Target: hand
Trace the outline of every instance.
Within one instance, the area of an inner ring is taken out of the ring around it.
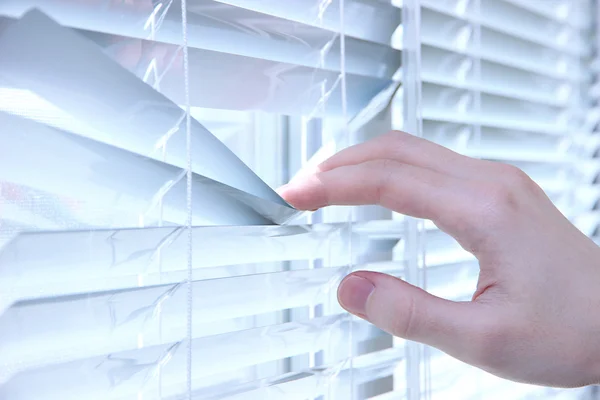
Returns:
[[[544,193],[524,172],[513,166],[465,157],[428,141],[400,132],[393,132],[376,139],[344,150],[323,163],[312,173],[304,175],[279,190],[282,196],[298,209],[311,210],[331,205],[355,205],[378,204],[403,214],[432,220],[438,227],[455,238],[461,246],[475,255],[480,262],[480,276],[471,302],[454,302],[436,297],[395,277],[368,271],[355,272],[344,279],[338,290],[339,303],[350,312],[397,336],[431,345],[461,360],[499,376],[517,381],[561,387],[575,387],[600,382],[600,248],[572,225],[554,206]]]

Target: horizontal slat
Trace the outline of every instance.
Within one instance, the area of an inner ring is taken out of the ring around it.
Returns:
[[[344,32],[351,36],[385,44],[389,44],[390,38],[401,22],[401,10],[393,6],[390,2],[384,1],[376,2],[368,0],[345,0],[344,5]],[[334,1],[313,2],[315,0],[287,0],[283,2],[276,0],[218,0],[219,2],[236,6],[311,25],[322,26],[334,32],[341,32],[341,25],[339,3]]]
[[[56,106],[31,92],[18,89],[0,88],[0,109],[9,113],[23,116],[53,127],[98,139],[99,141],[110,136],[91,130],[86,124],[80,123],[73,117]],[[243,111],[211,109],[193,107],[190,111],[192,118],[202,122],[209,131],[237,155],[241,157],[248,157],[248,153],[240,150],[246,148],[249,138],[240,141],[240,136],[255,127],[257,113]],[[259,118],[272,119],[280,118],[278,116],[261,114]],[[143,149],[149,147],[140,140],[140,147],[132,146],[131,149]],[[192,128],[196,123],[192,120]],[[159,154],[153,150],[154,155]],[[172,148],[167,145],[167,149]]]
[[[194,18],[214,16],[211,26],[225,21],[238,22],[238,28],[259,32],[265,28],[262,22],[271,20],[268,16],[279,19],[282,25],[292,22],[302,26],[316,28],[336,33],[341,32],[340,11],[337,2],[324,2],[316,5],[312,0],[289,0],[284,4],[274,0],[194,0],[187,3],[188,21],[193,24]],[[178,11],[180,1],[159,2],[154,6],[150,3],[142,1],[103,4],[96,2],[79,2],[75,0],[5,0],[1,9],[6,15],[18,16],[32,6],[39,7],[58,18],[65,18],[64,22],[70,24],[81,24],[80,29],[86,25],[101,24],[98,29],[109,33],[117,24],[130,25],[121,27],[135,32],[147,25],[150,32],[153,24],[158,29],[164,23],[166,14],[176,15],[172,10]],[[351,37],[388,45],[392,34],[401,23],[401,10],[392,6],[389,2],[376,2],[361,0],[345,0],[345,33]],[[83,14],[98,16],[98,20],[90,21],[73,18]],[[236,16],[255,16],[247,19],[234,18]],[[182,33],[179,26],[173,32]],[[119,20],[114,19],[115,13],[119,16]],[[135,23],[130,23],[132,18],[136,18]]]
[[[574,145],[572,138],[565,136],[548,135],[544,133],[536,133],[521,131],[515,131],[483,126],[477,131],[473,126],[425,120],[424,125],[424,137],[428,139],[458,152],[468,153],[480,151],[485,152],[495,151],[506,159],[538,158],[542,156],[557,159],[564,159],[568,157]],[[595,147],[594,143],[588,144]]]
[[[561,107],[573,106],[579,101],[584,108],[582,99],[585,91],[578,92],[579,84],[541,76],[528,72],[512,68],[499,64],[481,60],[478,71],[474,61],[471,57],[432,47],[424,46],[422,50],[422,70],[421,77],[424,82],[486,93],[515,99]]]
[[[479,125],[509,130],[526,131],[561,135],[577,129],[576,122],[568,110],[545,105],[513,100],[503,97],[482,93],[480,97],[480,106],[478,110],[473,92],[466,90],[442,86],[428,83],[423,83],[423,118],[427,120],[450,122],[461,124]]]
[[[535,72],[540,72],[544,71],[547,75],[552,76],[561,77],[566,80],[581,81],[586,81],[589,77],[589,73],[585,66],[585,60],[575,57],[569,55],[559,51],[551,51],[529,43],[515,39],[510,40],[504,35],[483,29],[481,33],[481,46],[480,53],[482,57],[495,62],[495,56],[499,56],[497,60],[504,60],[507,65],[512,61],[517,68],[529,69]]]
[[[5,361],[10,369],[20,368],[73,359],[84,353],[89,356],[123,351],[141,346],[147,347],[176,340],[185,328],[186,291],[178,284],[147,288],[22,302],[11,307],[0,320],[2,327],[0,334]],[[332,293],[346,271],[345,267],[245,276],[195,282],[193,287],[194,299],[194,338],[232,329],[230,324],[221,324],[216,321],[296,306],[330,301]],[[428,249],[427,266],[432,269],[428,275],[428,288],[438,295],[453,298],[472,294],[478,269],[472,256],[467,254],[448,235],[438,232],[428,234]],[[359,268],[380,271],[402,276],[403,262],[396,262],[370,264]]]
[[[34,231],[36,226],[43,226],[51,229],[58,230],[62,227],[53,220],[53,216],[46,217],[42,212],[36,212],[32,203],[28,204],[28,208],[25,204],[12,201],[6,201],[0,197],[0,208],[2,211],[2,235],[4,235],[5,230],[10,228],[10,222],[7,226],[4,222],[12,221],[25,227],[28,227]],[[0,243],[0,247],[4,246],[5,240],[11,239],[7,234]],[[0,182],[0,189],[4,186]],[[15,231],[14,234],[18,233],[20,231]]]
[[[589,10],[590,3],[586,0],[546,0],[542,1],[536,0],[503,0],[503,1],[529,11],[554,20],[560,23],[579,28],[585,28],[589,26],[590,22],[589,14],[586,14],[585,10]]]
[[[106,218],[104,226],[123,227],[150,224],[163,220],[184,225],[187,218],[185,170],[72,134],[53,129],[31,121],[8,114],[0,113],[0,135],[4,143],[0,165],[0,176],[3,181],[45,192],[64,199],[62,203],[72,207],[72,215],[81,226],[101,225],[97,222]],[[193,212],[193,221],[198,224],[267,224],[286,215],[290,216],[297,213],[290,207],[263,200],[201,176],[194,174],[192,178]],[[24,165],[36,165],[38,170],[35,174],[30,174]],[[124,215],[128,215],[128,220],[118,220],[113,217]]]
[[[36,366],[77,359],[83,354],[89,357],[170,343],[177,340],[186,328],[186,310],[188,299],[185,285],[177,283],[153,287],[24,301],[15,304],[0,316],[0,340],[3,362],[9,366]],[[193,337],[197,338],[236,330],[235,324],[225,322],[233,319],[308,305],[312,306],[333,301],[338,284],[348,271],[347,267],[291,271],[197,281],[192,285]],[[461,296],[472,291],[472,282],[464,278],[477,272],[471,256],[462,256],[465,261],[459,262],[461,256],[453,243],[453,252],[438,255],[436,268],[429,273],[429,289],[448,297]],[[359,268],[403,275],[403,264],[397,261],[390,263],[374,263]],[[432,233],[431,237],[447,238],[440,233]],[[441,247],[439,238],[435,243],[435,250]],[[435,264],[428,258],[428,267],[433,268]],[[448,237],[445,246],[452,245]],[[459,281],[449,286],[459,276]]]
[[[385,376],[390,376],[403,360],[405,349],[401,347],[396,347],[345,360],[339,363],[261,380],[226,388],[220,386],[214,390],[198,391],[192,399],[199,400],[262,400],[266,399],[275,400],[304,400],[308,398],[314,398],[331,393],[341,394],[350,392],[353,385],[358,385],[370,382]]]
[[[456,124],[471,125],[478,125],[513,131],[526,131],[540,133],[545,133],[555,135],[564,135],[568,133],[568,128],[564,127],[545,123],[524,121],[516,121],[499,118],[487,118],[483,119],[471,113],[458,113],[445,109],[429,109],[425,108],[421,116],[426,120]]]
[[[512,163],[523,170],[525,172],[543,187],[548,184],[547,190],[564,190],[566,188],[592,184],[600,171],[600,166],[597,161],[584,159],[580,159],[575,165],[565,165],[540,162],[528,162],[520,161]]]
[[[483,126],[478,130],[472,126],[424,121],[425,138],[445,146],[455,151],[472,157],[505,162],[526,162],[556,164],[562,164],[566,166],[579,164],[582,157],[590,157],[598,150],[599,144],[595,135],[575,134],[564,136],[550,135],[539,133],[505,130]]]
[[[550,49],[487,29],[482,27],[479,47],[475,41],[472,27],[469,23],[424,8],[422,15],[422,40],[423,44],[486,60],[514,68],[558,79],[569,81],[577,81],[586,80],[589,74],[584,67],[582,62],[577,57],[571,56],[559,51]]]
[[[24,231],[32,231],[36,229],[37,225],[37,220],[35,225],[29,224],[25,221],[18,219],[20,216],[19,209],[15,207],[18,211],[13,213],[17,219],[12,219],[13,218],[2,216],[2,230],[0,233],[0,247],[4,246],[12,239],[20,233]],[[12,207],[6,207],[2,205],[3,209],[8,209],[10,213]]]
[[[333,31],[324,27],[316,21],[319,12],[315,9],[312,24],[307,24],[213,0],[196,0],[188,5],[189,15],[187,19],[188,44],[191,48],[207,50],[316,68],[340,71],[341,67],[339,28]],[[178,2],[169,6],[145,7],[141,1],[138,7],[124,4],[107,7],[70,0],[27,0],[4,3],[0,7],[0,14],[17,18],[31,8],[38,8],[63,25],[92,32],[99,32],[112,35],[107,51],[116,50],[121,42],[122,52],[129,46],[133,50],[132,41],[128,45],[125,38],[147,39],[182,46],[181,12]],[[401,52],[389,46],[391,32],[385,44],[373,42],[350,36],[346,38],[346,71],[350,73],[390,79],[400,66]],[[353,4],[368,9],[367,3],[350,2],[351,14]],[[384,15],[391,21],[392,15]]]
[[[106,291],[181,282],[185,280],[187,264],[187,237],[184,233],[184,228],[173,227],[114,230],[99,230],[60,232],[37,232],[21,234],[3,248],[0,254],[0,310],[16,301],[35,298],[91,292]],[[348,250],[351,238],[354,255],[359,255],[366,251],[377,251],[370,245],[382,231],[371,223],[356,223],[350,236],[347,224],[301,226],[193,227],[192,238],[194,280],[216,277],[206,268],[230,265],[325,258],[329,265],[345,265],[348,261]],[[396,241],[402,236],[403,224],[389,220],[390,227],[399,226],[393,229],[387,228],[383,238],[389,238],[393,230],[397,231]]]
[[[186,136],[183,130],[184,114],[183,110],[108,58],[93,44],[83,39],[68,29],[55,24],[40,13],[31,12],[22,20],[8,27],[0,36],[0,52],[6,56],[0,59],[0,91],[10,89],[0,97],[10,96],[13,102],[32,105],[30,92],[41,97],[76,120],[75,130],[94,139],[167,162],[182,168],[187,166]],[[230,151],[198,122],[192,119],[192,167],[195,172],[228,185],[281,204],[285,204],[281,198],[263,182]],[[4,79],[11,83],[8,87],[2,88]],[[87,126],[86,130],[80,132],[82,125]]]
[[[50,298],[17,303],[0,316],[0,352],[3,356],[2,362],[11,365],[41,365],[76,359],[82,354],[89,356],[106,354],[135,349],[142,343],[144,347],[159,345],[177,341],[186,328],[186,309],[188,301],[186,286],[180,283],[145,288]],[[345,267],[293,271],[197,281],[192,284],[193,330],[193,338],[221,333],[216,322],[304,306],[324,303],[334,298],[338,284],[349,269]],[[224,329],[232,329],[227,323]]]
[[[102,129],[102,133],[113,133],[112,125],[118,115],[126,112],[130,124],[134,121],[140,124],[155,122],[159,125],[150,132],[163,128],[157,141],[147,140],[147,146],[159,145],[161,139],[169,138],[169,146],[173,139],[184,135],[174,135],[182,123],[182,110],[156,93],[139,79],[135,79],[124,67],[129,68],[141,78],[149,75],[148,81],[176,103],[183,104],[185,99],[185,87],[180,46],[163,43],[152,45],[138,39],[130,39],[129,50],[112,54],[122,65],[107,57],[98,45],[110,47],[110,37],[104,34],[92,33],[87,35],[98,43],[85,40],[74,32],[55,23],[38,12],[32,12],[4,30],[2,52],[11,56],[3,59],[2,68],[12,67],[10,73],[22,79],[17,81],[21,88],[32,90],[89,125]],[[189,89],[191,105],[197,107],[245,110],[259,110],[288,114],[298,114],[316,117],[325,114],[340,114],[342,109],[340,72],[331,71],[201,49],[189,49],[190,75],[201,79],[191,79]],[[368,103],[372,97],[389,85],[390,80],[347,74],[346,81],[348,91],[353,93],[347,104],[349,115],[354,115]],[[140,53],[143,61],[132,63],[126,60],[123,55]],[[90,113],[82,103],[90,103],[90,98],[96,103],[95,114]],[[49,70],[53,72],[53,80],[47,80]],[[110,122],[99,121],[98,115]],[[142,118],[151,112],[152,118]],[[101,104],[110,108],[98,109]]]
[[[423,72],[421,76],[423,82],[444,86],[451,88],[466,90],[474,92],[481,92],[493,95],[505,97],[511,99],[526,101],[534,103],[539,103],[545,105],[563,107],[567,106],[566,98],[562,99],[559,97],[547,97],[540,93],[525,91],[521,89],[513,89],[509,87],[496,86],[493,82],[485,81],[484,80],[480,83],[460,79],[460,78],[437,73],[431,74]]]
[[[557,49],[563,52],[571,52],[585,56],[590,53],[586,35],[591,21],[590,17],[592,10],[590,2],[580,2],[574,8],[581,17],[582,24],[571,25],[568,21],[548,21],[547,17],[537,15],[533,13],[529,13],[521,7],[517,7],[509,2],[493,0],[483,0],[481,6],[481,13],[484,19],[491,27],[504,33],[522,37],[528,40],[542,44],[547,45],[549,38],[553,39]],[[547,8],[547,2],[543,2],[542,9]],[[577,3],[576,0],[569,3]]]
[[[468,3],[457,0],[442,2],[431,0],[424,0],[421,4],[428,9],[446,14],[454,18],[463,20],[475,25],[479,25],[513,37],[571,54],[582,56],[586,55],[590,52],[580,31],[561,22],[550,20],[546,17],[516,6],[508,2],[497,0],[484,0],[480,2],[480,8],[478,12],[474,3]]]
[[[159,387],[163,397],[179,395],[185,390],[185,373],[187,362],[186,343],[182,340],[171,344],[150,347],[98,357],[82,358],[81,360],[24,371],[14,376],[0,387],[0,397],[21,400],[43,396],[65,399],[119,399],[153,393]],[[248,366],[327,348],[335,343],[343,343],[351,339],[361,341],[383,333],[364,321],[351,321],[347,315],[342,314],[300,322],[295,322],[195,339],[191,343],[193,353],[200,356],[192,358],[193,386],[197,386],[197,382],[208,376]],[[30,385],[33,380],[37,385]]]
[[[171,343],[179,338],[186,329],[185,308],[186,294],[183,287],[174,285],[166,287],[141,289],[137,291],[66,298],[45,303],[29,302],[18,304],[2,317],[2,350],[7,370],[14,372],[81,358],[83,353],[88,358]],[[307,298],[311,305],[331,300],[332,292],[345,272],[345,268],[319,269],[195,282],[193,305],[195,312],[193,336],[197,340],[217,333],[220,325],[214,320],[242,316],[251,309],[257,312],[306,304]],[[457,262],[453,256],[453,263],[440,264],[436,267],[428,263],[428,289],[436,295],[453,299],[460,299],[473,294],[478,272],[477,262],[469,261]],[[428,243],[440,248],[440,239],[452,242],[446,235],[440,233],[428,236]],[[220,336],[235,335],[242,340],[247,331],[225,333]],[[139,303],[144,301],[149,305],[138,308]],[[231,369],[245,366],[235,363]],[[230,325],[225,324],[222,329],[232,329]],[[395,275],[402,276],[402,271],[396,271]],[[265,328],[269,332],[277,327]],[[268,361],[261,359],[255,362]]]

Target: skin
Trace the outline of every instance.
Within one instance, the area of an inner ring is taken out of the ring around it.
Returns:
[[[343,280],[338,291],[339,303],[348,311],[399,337],[431,345],[461,360],[498,376],[516,381],[559,387],[577,387],[600,382],[600,248],[571,224],[555,207],[542,190],[522,170],[509,165],[469,158],[427,141],[401,132],[392,132],[368,142],[348,148],[333,156],[314,170],[304,174],[279,190],[281,195],[298,209],[313,210],[332,205],[358,205],[377,204],[403,214],[432,220],[438,227],[455,238],[462,247],[476,256],[481,266],[478,284],[471,302],[455,302],[436,297],[395,277],[370,271],[353,272]]]

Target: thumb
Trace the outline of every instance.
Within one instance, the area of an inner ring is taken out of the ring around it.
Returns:
[[[473,362],[481,350],[477,348],[477,343],[483,343],[480,339],[490,325],[485,322],[491,319],[490,312],[484,312],[481,304],[470,302],[453,302],[432,295],[423,290],[392,276],[375,272],[361,271],[349,275],[341,283],[338,292],[338,299],[343,308],[396,336],[434,346],[464,361]]]

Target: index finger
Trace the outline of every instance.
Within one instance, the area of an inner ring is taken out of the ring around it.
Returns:
[[[354,165],[344,166],[327,171],[319,172],[299,179],[282,188],[279,193],[291,204],[297,208],[305,210],[312,210],[331,205],[360,205],[377,204],[406,215],[433,220],[439,227],[455,235],[461,235],[465,221],[470,219],[473,208],[478,205],[472,203],[476,200],[471,195],[473,187],[471,181],[457,178],[430,170],[389,160],[376,160]]]

